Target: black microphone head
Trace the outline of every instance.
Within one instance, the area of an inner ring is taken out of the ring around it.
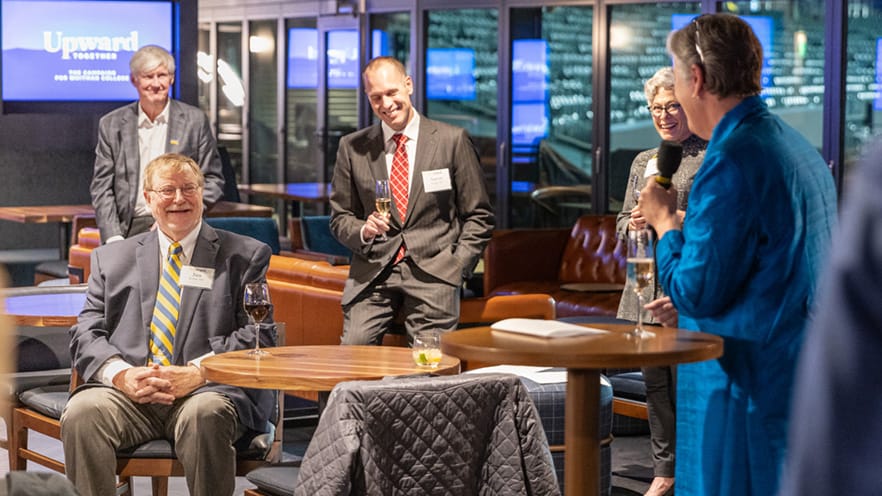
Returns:
[[[672,177],[679,167],[682,156],[682,145],[677,142],[665,140],[659,145],[657,156],[657,167],[660,173],[656,178],[657,182],[666,188],[670,187]]]

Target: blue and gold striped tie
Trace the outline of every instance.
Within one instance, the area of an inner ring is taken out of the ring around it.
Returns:
[[[169,247],[169,255],[164,266],[157,293],[153,315],[150,327],[151,331],[151,337],[150,348],[153,362],[162,365],[170,365],[172,360],[174,339],[180,308],[181,294],[180,281],[182,246],[176,242]]]

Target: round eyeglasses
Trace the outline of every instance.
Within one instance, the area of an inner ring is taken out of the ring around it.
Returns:
[[[653,116],[657,117],[661,117],[665,113],[672,115],[676,115],[680,112],[681,108],[680,104],[675,102],[671,102],[663,106],[659,105],[646,106]]]

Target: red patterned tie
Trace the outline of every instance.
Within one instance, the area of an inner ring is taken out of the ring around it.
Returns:
[[[403,224],[407,212],[408,196],[408,158],[406,148],[407,137],[400,133],[393,135],[396,144],[396,148],[393,158],[390,179],[390,187],[393,199]],[[395,259],[395,263],[398,263],[404,256],[406,248],[402,242]]]

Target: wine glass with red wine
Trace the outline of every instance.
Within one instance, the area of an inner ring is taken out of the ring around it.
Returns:
[[[260,337],[261,323],[265,320],[269,313],[271,303],[267,284],[265,283],[247,283],[244,290],[244,309],[254,323],[255,333],[255,348],[249,351],[248,355],[258,358],[269,353],[260,349]]]

